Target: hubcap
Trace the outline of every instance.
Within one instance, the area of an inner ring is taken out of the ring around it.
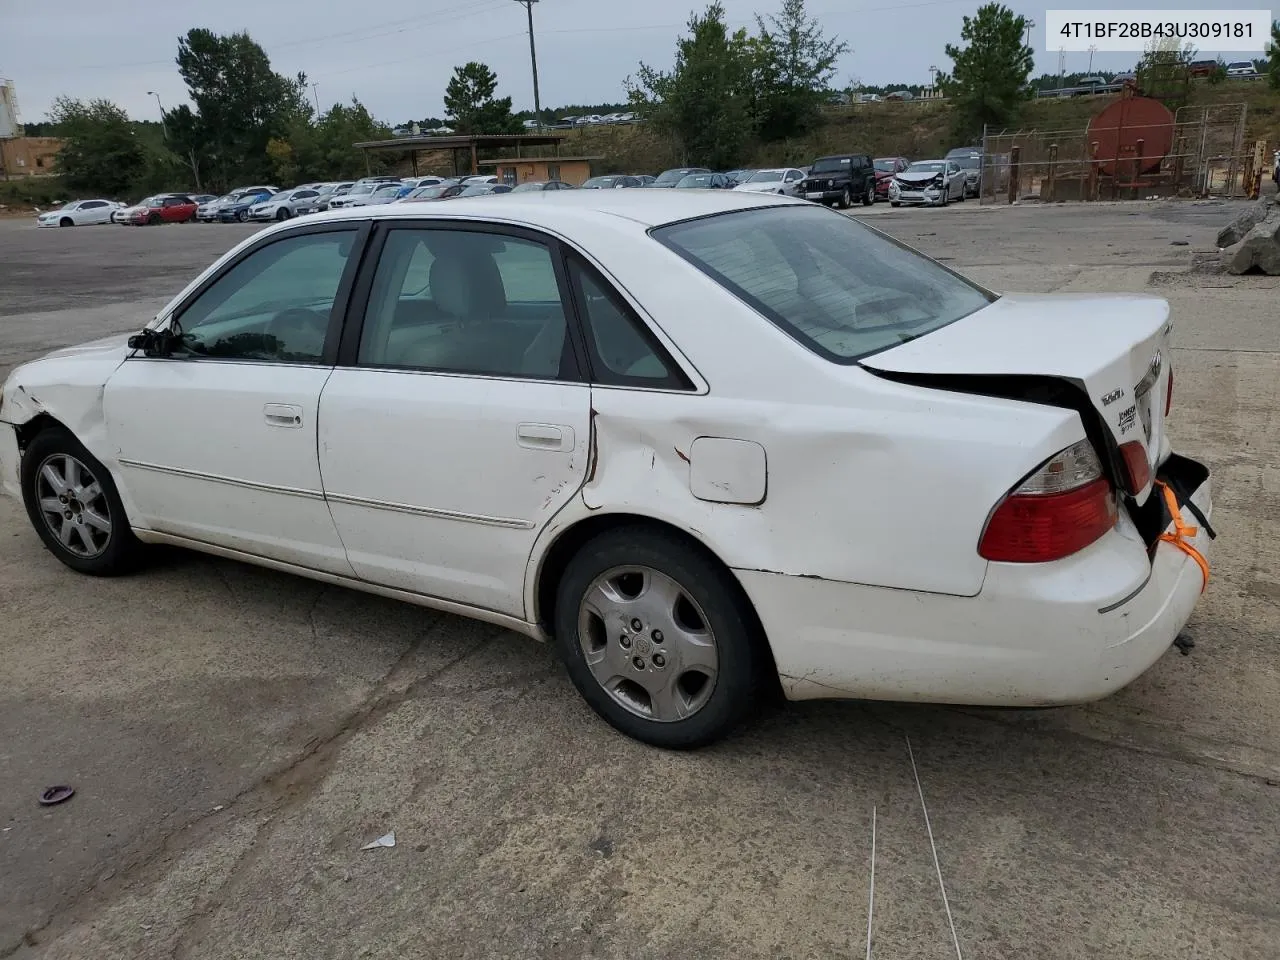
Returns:
[[[105,551],[111,536],[110,509],[103,490],[90,470],[76,458],[65,454],[54,454],[45,459],[37,471],[36,491],[40,512],[47,527],[65,550],[78,557],[90,560]]]
[[[660,722],[675,722],[691,716],[703,708],[714,690],[718,669],[718,649],[707,618],[688,592],[674,578],[647,566],[616,567],[599,576],[587,590],[580,607],[578,622],[579,642],[587,664],[597,682],[620,705],[633,714]]]

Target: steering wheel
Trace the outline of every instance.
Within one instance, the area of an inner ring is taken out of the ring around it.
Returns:
[[[305,347],[309,345],[308,341],[319,340],[314,353],[318,355],[323,344],[325,333],[325,320],[315,311],[304,308],[289,308],[279,312],[268,323],[265,330],[266,335],[276,339],[276,354],[283,358],[286,353],[294,353],[305,352]],[[293,348],[286,352],[285,346]]]

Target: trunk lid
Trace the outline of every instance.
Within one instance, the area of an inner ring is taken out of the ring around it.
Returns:
[[[1093,412],[1104,449],[1098,452],[1111,459],[1116,476],[1125,476],[1119,446],[1135,441],[1142,445],[1153,478],[1164,432],[1165,399],[1169,375],[1169,305],[1161,298],[1138,295],[1008,295],[973,314],[929,334],[861,360],[862,367],[900,379],[943,388],[1016,396],[1006,388],[1019,378],[1061,381],[1072,386],[1089,401],[1082,412]],[[1132,498],[1141,505],[1151,493],[1151,481]],[[1035,401],[1033,392],[1022,398]]]

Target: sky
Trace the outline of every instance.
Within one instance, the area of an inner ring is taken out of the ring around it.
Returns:
[[[12,80],[24,122],[41,121],[55,96],[111,99],[137,119],[159,120],[158,100],[168,110],[188,99],[174,63],[178,37],[194,26],[222,33],[246,30],[264,47],[278,73],[306,72],[322,109],[356,96],[380,119],[392,125],[443,114],[442,94],[455,66],[473,59],[489,64],[499,76],[499,96],[512,96],[516,110],[533,108],[533,100],[525,7],[515,0],[383,0],[367,6],[347,0],[107,0],[60,0],[43,4],[22,0],[0,0],[0,77]],[[625,100],[624,82],[642,60],[660,69],[671,66],[675,43],[692,9],[704,0],[651,0],[625,4],[612,0],[540,0],[533,6],[543,107]],[[977,0],[809,0],[808,7],[829,32],[848,42],[851,50],[841,59],[833,84],[929,83],[931,65],[947,70],[946,42],[958,42],[963,16],[977,10]],[[1045,52],[1044,6],[1022,0],[1005,0],[1017,13],[1035,19],[1036,74],[1060,70],[1057,46]],[[731,26],[752,26],[755,13],[775,12],[781,0],[723,0]],[[1094,54],[1092,70],[1109,73],[1133,68],[1138,54]],[[1128,0],[1126,7],[1197,10],[1219,6],[1212,0],[1163,0],[1151,5]],[[1088,53],[1067,53],[1065,72],[1082,72],[1090,68]],[[1106,5],[1055,0],[1054,9],[1097,8]]]

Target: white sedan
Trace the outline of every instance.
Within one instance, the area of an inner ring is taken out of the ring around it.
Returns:
[[[802,185],[805,175],[803,171],[794,168],[759,169],[745,180],[733,188],[735,191],[751,193],[767,193],[795,197],[802,196]]]
[[[672,748],[708,744],[753,712],[774,683],[793,699],[839,697],[1036,706],[1093,700],[1127,685],[1167,651],[1205,587],[1211,510],[1208,469],[1171,451],[1165,423],[1172,392],[1167,303],[1144,296],[998,296],[856,221],[821,207],[770,195],[619,190],[537,195],[333,211],[269,228],[245,240],[189,284],[141,333],[59,351],[13,370],[0,397],[0,476],[54,556],[84,574],[116,574],[131,568],[146,543],[183,546],[498,624],[556,644],[574,683],[600,716],[637,739]]]
[[[891,205],[895,207],[905,204],[913,204],[946,206],[953,201],[964,201],[966,196],[966,174],[956,161],[943,159],[912,162],[904,171],[895,175],[888,190]]]
[[[57,209],[37,214],[37,227],[66,227],[112,223],[112,213],[122,206],[116,201],[102,199],[70,201]]]

